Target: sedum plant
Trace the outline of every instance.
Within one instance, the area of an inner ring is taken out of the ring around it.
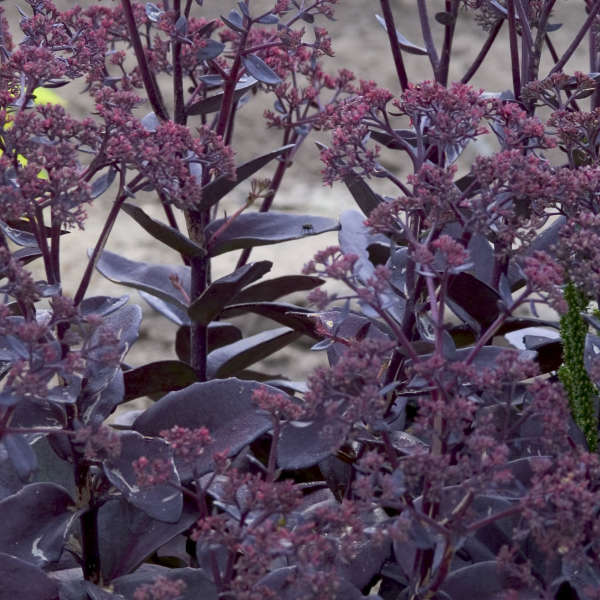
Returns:
[[[59,11],[50,0],[28,0],[20,25],[25,38],[14,46],[5,16],[1,17],[0,167],[1,171],[0,304],[0,577],[3,597],[39,600],[154,599],[251,600],[267,598],[422,600],[599,598],[600,466],[596,452],[599,320],[582,310],[598,298],[598,62],[599,0],[577,6],[580,28],[564,50],[554,45],[553,0],[446,0],[435,15],[425,0],[415,2],[421,25],[418,44],[398,31],[390,1],[381,0],[379,20],[398,76],[398,96],[343,69],[331,76],[320,61],[334,53],[324,23],[333,16],[333,0],[278,0],[264,10],[246,0],[214,19],[205,18],[203,2],[117,3]],[[316,131],[325,183],[343,182],[360,210],[344,212],[338,220],[271,211],[296,152]],[[125,359],[141,328],[141,307],[127,297],[94,296],[90,282],[95,271],[138,292],[145,302],[179,327],[174,344],[178,359],[131,366]],[[271,261],[250,261],[252,248],[337,230],[340,243],[318,252],[301,273],[267,279]],[[303,335],[314,338],[313,350],[326,352],[329,364],[302,383],[252,370],[254,364]],[[178,265],[149,264],[105,250],[116,219],[129,219],[182,257]],[[61,267],[70,229],[85,225],[85,206],[107,202],[104,228],[89,253],[77,287],[66,290]],[[276,139],[268,151],[244,163],[235,158],[237,114],[257,94],[269,104],[264,116]],[[503,29],[507,29],[512,91],[484,92],[468,85]],[[460,81],[450,82],[449,68],[457,22],[470,17],[488,36]],[[81,121],[57,105],[34,105],[35,89],[60,87],[74,80],[95,101],[95,114]],[[252,313],[269,318],[277,327],[248,336],[226,319]],[[238,250],[236,269],[217,279],[210,272],[213,257]],[[591,73],[568,73],[569,59],[587,39]],[[109,420],[120,404],[147,395],[152,402],[146,410]],[[413,53],[432,69],[429,80],[413,80],[404,59]],[[222,200],[240,185],[248,200],[232,214],[222,212]],[[137,204],[141,192],[152,193],[165,218],[153,219]],[[314,310],[282,301],[288,293],[307,291]],[[494,154],[467,156],[480,140],[493,140]],[[40,262],[45,280],[35,281],[27,265]],[[390,165],[409,165],[409,175],[400,177]],[[275,169],[269,180],[257,175],[269,163]],[[320,286],[328,279],[340,283],[335,293]],[[539,65],[543,55],[555,65],[545,72]]]

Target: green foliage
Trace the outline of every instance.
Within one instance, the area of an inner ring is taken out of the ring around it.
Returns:
[[[561,335],[563,342],[563,363],[558,372],[559,378],[568,393],[570,407],[574,420],[584,433],[591,452],[598,448],[597,421],[594,408],[594,399],[598,392],[596,387],[589,377],[584,364],[585,341],[588,330],[588,325],[580,314],[588,309],[589,302],[588,297],[571,282],[565,287],[564,296],[568,306],[568,311],[560,318]]]

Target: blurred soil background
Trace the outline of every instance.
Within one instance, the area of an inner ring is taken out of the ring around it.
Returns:
[[[379,3],[373,0],[338,0],[335,23],[321,19],[315,24],[329,28],[336,58],[323,57],[324,70],[334,73],[341,68],[352,69],[358,78],[371,79],[399,96],[400,90],[387,43],[387,36],[374,16],[381,11]],[[320,176],[321,166],[315,140],[328,144],[328,133],[312,132],[297,156],[294,167],[289,171],[274,204],[274,210],[338,217],[342,211],[356,208],[345,185],[323,186]],[[142,305],[144,312],[140,338],[125,359],[134,367],[150,361],[175,358],[173,343],[176,326],[155,312],[132,290],[113,284],[97,273],[90,288],[91,294],[130,295],[130,301]],[[260,93],[243,106],[237,121],[234,142],[237,163],[281,146],[281,132],[266,128],[262,115],[265,108],[271,108],[275,99],[272,95]],[[89,217],[84,231],[74,231],[63,239],[63,264],[66,294],[73,294],[86,264],[86,249],[93,246],[114,198],[113,188],[95,201],[88,211]],[[178,264],[178,256],[156,242],[129,217],[123,214],[105,248],[131,259],[164,264]],[[269,259],[275,263],[268,277],[298,273],[315,252],[338,241],[334,233],[273,246],[266,246],[253,251],[250,260]],[[315,366],[327,362],[323,352],[306,352],[313,341],[303,339],[265,361],[257,369],[294,379],[305,379]],[[459,80],[470,65],[487,36],[472,16],[461,9],[452,56],[450,81]],[[506,24],[484,64],[470,83],[491,93],[511,88]],[[563,27],[551,35],[559,54],[567,48],[577,27],[586,17],[583,0],[558,0],[552,23],[563,23]],[[392,0],[397,29],[414,44],[423,45],[415,0]],[[89,98],[83,93],[85,82],[78,81],[56,90],[66,102],[68,111],[82,118],[94,110]],[[432,78],[428,57],[404,54],[410,81],[416,82]],[[204,6],[193,5],[194,16],[218,17],[236,6],[232,0],[205,0]],[[2,2],[16,42],[21,41],[17,5],[29,14],[30,9],[24,0]],[[221,208],[229,214],[243,203],[251,184],[247,181],[238,186],[226,199]],[[397,153],[382,154],[382,163],[399,175],[406,176],[408,167],[405,155]],[[492,136],[484,136],[484,140],[467,150],[459,165],[463,171],[474,154],[493,152]],[[213,278],[233,271],[238,252],[218,257],[214,262]],[[136,203],[155,218],[164,219],[156,197],[148,194],[136,197]],[[579,70],[588,72],[585,41],[565,69],[570,73]],[[441,41],[443,26],[432,19],[435,13],[444,10],[443,0],[428,0],[427,4],[436,40]],[[246,317],[239,321],[246,335],[279,325]],[[251,7],[255,13],[272,5],[271,0],[252,0]],[[371,184],[381,193],[394,195],[396,191],[376,181]],[[60,0],[56,4],[63,9],[74,6],[76,2]],[[539,73],[545,75],[551,66],[546,56]],[[301,296],[283,299],[304,304]],[[164,79],[165,97],[169,97],[169,81]],[[313,39],[310,25],[306,25],[308,41]],[[139,110],[141,117],[151,109],[146,105]],[[269,177],[270,171],[266,169],[260,175]]]

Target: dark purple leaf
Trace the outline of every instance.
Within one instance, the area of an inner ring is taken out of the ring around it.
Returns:
[[[245,2],[241,1],[238,1],[237,3],[241,13],[246,17],[249,19],[251,18],[248,6]]]
[[[11,241],[20,246],[32,248],[38,248],[37,240],[34,234],[28,231],[13,227],[0,220],[0,228],[2,231]]]
[[[374,265],[370,262],[367,248],[371,237],[369,231],[364,223],[364,215],[354,210],[346,210],[340,216],[340,229],[338,235],[339,245],[341,250],[344,255],[353,254],[359,258],[354,264],[353,271],[360,281],[364,283],[373,276],[375,269]]]
[[[264,15],[258,19],[257,20],[256,22],[263,24],[275,24],[279,22],[279,18],[275,15],[270,13],[271,14]]]
[[[215,350],[209,353],[207,359],[207,375],[211,378],[221,378],[235,376],[251,365],[276,352],[297,339],[301,334],[287,327],[283,327],[275,329],[264,331]]]
[[[203,84],[205,88],[210,89],[221,87],[224,82],[223,76],[214,74],[210,74],[208,75],[203,75],[199,76],[199,79]]]
[[[147,364],[124,373],[125,393],[123,401],[128,401],[143,396],[149,396],[155,394],[164,394],[174,390],[182,389],[195,382],[197,378],[195,371],[186,363],[174,360],[166,360]]]
[[[19,491],[23,486],[22,482],[2,447],[2,442],[0,442],[0,452],[3,456],[0,460],[0,500],[12,495]]]
[[[124,295],[117,298],[108,296],[97,296],[85,298],[80,305],[80,310],[82,315],[85,316],[92,314],[102,316],[106,316],[114,312],[124,306],[129,301],[129,296]]]
[[[101,366],[92,364],[86,366],[85,380],[77,403],[82,415],[88,416],[89,411],[93,411],[92,407],[100,398],[100,394],[110,386],[120,371],[119,365],[103,365]]]
[[[165,224],[150,217],[140,208],[130,204],[126,203],[122,205],[122,210],[135,220],[139,225],[156,239],[185,256],[189,257],[202,256],[206,253],[203,248],[181,233],[177,230]]]
[[[26,600],[57,600],[59,591],[58,582],[47,576],[41,569],[18,558],[5,554],[0,554],[0,581],[2,585],[0,596],[7,600],[17,599]]]
[[[544,251],[548,252],[559,240],[559,233],[566,222],[566,217],[560,216],[554,220],[550,226],[542,231],[532,242],[528,247],[528,254],[531,254],[536,251]]]
[[[105,584],[115,578],[132,572],[149,556],[167,542],[190,527],[198,518],[196,503],[184,503],[182,515],[177,523],[168,523],[155,520],[123,499],[110,499],[99,510],[98,519],[99,541],[102,572]]]
[[[328,455],[318,463],[318,467],[332,493],[339,502],[343,500],[354,473],[354,469],[351,463],[341,459],[334,455]]]
[[[28,398],[21,398],[19,402],[14,409],[11,420],[11,426],[16,428],[21,427],[40,427],[55,428],[59,429],[66,425],[65,413],[63,408],[52,403],[40,403]]]
[[[498,289],[500,295],[505,306],[508,307],[512,305],[513,302],[512,295],[509,279],[503,272],[500,277]]]
[[[9,433],[2,436],[2,442],[7,452],[9,459],[22,482],[27,482],[37,467],[37,461],[35,453],[26,438],[22,435],[18,434]]]
[[[137,339],[139,335],[139,328],[142,318],[142,313],[141,308],[137,305],[127,305],[116,311],[104,316],[102,324],[103,327],[112,331],[117,337],[124,348],[121,349],[126,353],[131,347]],[[97,330],[92,337],[92,345],[101,346],[100,335]]]
[[[143,127],[146,131],[152,132],[156,132],[160,125],[160,121],[154,112],[149,112],[141,119],[141,123]]]
[[[72,498],[76,497],[77,492],[75,484],[72,464],[61,458],[54,449],[50,441],[51,435],[40,438],[33,443],[32,447],[37,457],[38,467],[33,478],[33,482],[43,483],[48,482],[59,485],[67,491]],[[54,438],[65,440],[66,436],[58,434]]]
[[[189,106],[186,110],[186,115],[204,115],[220,111],[224,92],[220,91],[214,95],[203,99]],[[245,77],[240,79],[235,88],[234,93],[235,102],[259,83],[254,77]],[[214,82],[218,80],[213,77],[212,81]]]
[[[124,432],[120,435],[121,449],[119,457],[106,459],[103,463],[104,471],[109,480],[124,496],[128,502],[145,512],[150,518],[170,523],[176,523],[181,517],[183,504],[182,493],[176,488],[180,483],[169,444],[161,439],[144,437],[135,432]],[[137,477],[133,467],[133,462],[141,457],[147,457],[150,461],[157,459],[164,461],[169,467],[169,475],[166,482],[150,486],[142,486],[137,483]]]
[[[140,290],[139,295],[155,310],[160,314],[164,316],[171,321],[180,326],[187,325],[191,322],[186,310],[174,305],[146,292]]]
[[[187,34],[188,26],[187,18],[183,15],[180,15],[177,20],[175,24],[175,31],[176,35],[182,37]]]
[[[212,469],[214,453],[228,450],[229,455],[234,455],[245,446],[266,432],[272,425],[269,417],[259,413],[252,399],[253,392],[264,386],[256,382],[232,378],[192,384],[186,389],[170,393],[158,401],[137,418],[133,428],[144,435],[157,435],[162,430],[178,425],[190,428],[207,427],[214,441],[210,444],[196,461],[194,467],[198,475],[205,473]],[[178,469],[183,479],[189,479],[192,474],[191,465],[181,464],[177,458]],[[281,392],[275,388],[268,388],[272,391]]]
[[[378,325],[366,318],[355,313],[344,314],[344,311],[339,309],[332,309],[315,315],[323,326],[330,332],[341,338],[351,339],[357,336],[360,331],[364,338],[372,338],[379,339],[383,341],[390,339],[388,335],[381,330]],[[328,350],[328,360],[331,365],[335,365],[339,359],[346,351],[346,346],[336,341]]]
[[[446,578],[441,587],[442,591],[448,594],[452,599],[475,598],[479,600],[496,600],[505,589],[500,577],[499,566],[495,560],[478,563],[464,567],[450,573]]]
[[[235,304],[225,308],[222,313],[222,317],[231,317],[236,316],[250,312],[269,318],[285,326],[307,335],[315,337],[313,324],[306,325],[306,318],[299,318],[298,314],[311,314],[311,310],[290,304],[270,302],[256,302],[254,303]]]
[[[486,328],[492,324],[499,314],[498,302],[501,298],[497,291],[485,283],[469,273],[463,272],[458,274],[449,276],[447,289],[448,303],[451,309],[454,310],[454,305],[458,305],[461,308],[480,324],[481,327]]]
[[[225,48],[225,44],[212,39],[207,39],[204,44],[197,52],[196,56],[198,61],[205,61],[213,59],[217,57],[222,53]]]
[[[417,137],[416,132],[412,129],[394,129],[392,134],[391,132],[382,130],[374,129],[370,129],[369,132],[372,139],[390,149],[397,150],[406,150],[406,144],[402,144],[398,138],[403,139],[407,144],[416,148],[417,146]],[[427,142],[427,136],[424,136],[424,142]]]
[[[53,483],[33,483],[22,488],[19,492],[0,501],[0,513],[3,517],[0,521],[0,551],[39,567],[58,560],[62,552],[68,528],[74,516],[74,501],[64,488]],[[5,580],[0,578],[4,585]],[[0,560],[0,573],[2,565]]]
[[[20,262],[25,265],[42,256],[43,256],[42,252],[37,248],[30,247],[27,247],[16,250],[13,254],[13,257]]]
[[[91,198],[95,199],[102,195],[112,184],[115,178],[118,171],[114,167],[110,166],[106,172],[99,176],[92,182],[91,187]]]
[[[353,175],[349,175],[344,178],[344,182],[359,207],[367,217],[373,209],[383,202],[381,196],[373,191],[363,178]]]
[[[354,557],[348,564],[340,563],[337,570],[338,574],[343,580],[348,582],[360,589],[364,588],[379,572],[384,562],[389,556],[391,552],[391,543],[389,539],[381,541],[368,541],[361,543],[358,547],[354,549]]]
[[[245,288],[238,293],[231,303],[242,304],[253,302],[272,302],[283,296],[296,292],[310,290],[324,283],[326,281],[318,277],[305,275],[288,275],[260,282]]]
[[[234,250],[289,241],[338,229],[337,221],[325,217],[271,212],[266,213],[255,212],[242,214],[235,219],[224,232],[220,234],[209,251],[210,256],[214,256]],[[219,219],[211,223],[206,229],[206,234],[208,238],[223,225],[225,219]]]
[[[426,49],[418,46],[412,43],[396,30],[396,36],[398,43],[399,47],[404,51],[411,54],[422,55],[427,55],[428,53]],[[376,14],[376,18],[385,31],[387,31],[387,27],[384,19],[380,15]]]
[[[150,21],[154,22],[158,22],[164,13],[165,12],[153,3],[147,2],[145,5],[145,11],[147,16]]]
[[[295,146],[293,145],[286,145],[244,163],[236,168],[236,176],[235,180],[228,179],[224,177],[219,178],[208,184],[202,190],[202,197],[199,207],[206,209],[215,204],[239,184],[249,178],[260,169],[274,159],[277,158]]]
[[[242,339],[242,333],[239,328],[229,323],[220,321],[209,323],[208,328],[208,351],[210,352],[215,349],[235,342]],[[176,352],[179,359],[188,363],[190,362],[190,326],[184,325],[178,329],[176,336]]]
[[[261,59],[257,55],[250,54],[242,57],[243,64],[247,72],[254,78],[263,83],[270,85],[277,85],[282,82],[281,78]]]
[[[132,261],[121,256],[105,250],[98,261],[96,268],[107,278],[116,283],[139,289],[164,300],[183,310],[187,310],[187,304],[186,300],[179,290],[174,287],[170,278],[177,275],[184,289],[189,289],[190,283],[190,268],[182,265],[161,265]]]
[[[313,421],[289,422],[283,426],[278,446],[277,461],[279,467],[288,470],[302,469],[315,465],[335,453],[345,442],[345,427],[333,417],[328,417],[324,415],[317,415]]]
[[[435,20],[441,24],[446,26],[450,26],[454,24],[456,20],[455,16],[449,12],[439,12],[435,14]]]
[[[261,261],[254,263],[248,263],[230,274],[212,282],[204,292],[188,307],[188,315],[192,321],[206,325],[217,317],[228,303],[247,285],[259,279],[271,269],[273,263],[269,261]]]
[[[227,18],[221,15],[221,20],[229,27],[233,30],[239,33],[244,33],[245,31],[243,24],[243,19],[241,15],[234,10],[229,13]]]
[[[190,568],[167,568],[156,565],[144,565],[145,568],[130,574],[122,576],[111,582],[115,592],[121,594],[126,598],[133,598],[136,589],[143,585],[153,584],[159,575],[171,581],[182,580],[185,584],[185,588],[182,594],[177,596],[176,600],[217,600],[219,596],[214,583],[208,579],[203,570]]]

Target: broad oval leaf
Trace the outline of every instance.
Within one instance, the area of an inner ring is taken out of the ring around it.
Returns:
[[[167,542],[190,527],[198,518],[196,503],[185,502],[180,519],[175,523],[168,523],[152,519],[148,515],[125,500],[121,499],[111,499],[101,506],[98,513],[98,525],[102,575],[106,584],[115,578],[132,572],[150,555]]]
[[[454,275],[449,275],[447,290],[448,304],[453,311],[456,305],[464,311],[484,329],[490,326],[498,316],[500,311],[498,303],[501,299],[499,293],[490,286],[469,273],[463,272]],[[462,313],[458,317],[463,318]]]
[[[179,326],[189,325],[190,320],[186,310],[146,292],[140,290],[139,294],[154,310]]]
[[[238,293],[232,301],[232,303],[241,304],[252,302],[272,302],[284,296],[295,292],[311,290],[326,282],[325,280],[318,277],[305,275],[288,275],[263,281],[245,288]]]
[[[227,18],[221,15],[221,20],[228,26],[235,31],[239,33],[244,33],[243,20],[242,16],[234,10],[229,13]]]
[[[473,597],[482,600],[495,600],[505,589],[500,573],[500,565],[494,560],[481,562],[467,566],[452,572],[447,576],[441,588],[445,592],[453,599]]]
[[[189,106],[186,110],[186,115],[204,115],[220,111],[224,93],[225,92],[221,91],[211,96],[203,99]],[[234,90],[234,98],[236,101],[258,84],[258,81],[252,77],[245,77],[240,79]],[[211,80],[216,82],[216,79]]]
[[[196,374],[193,368],[184,362],[173,360],[166,360],[146,364],[140,367],[128,370],[124,374],[125,393],[123,401],[128,401],[143,396],[149,396],[155,394],[163,394],[189,386],[197,380]]]
[[[408,53],[418,55],[427,55],[428,53],[426,49],[418,46],[412,43],[406,38],[396,30],[396,35],[398,43],[401,49]],[[378,21],[385,31],[387,31],[387,27],[384,18],[377,14],[375,16]]]
[[[106,459],[103,463],[104,472],[109,480],[123,495],[127,501],[143,511],[150,517],[157,520],[172,523],[177,522],[181,517],[183,505],[182,493],[177,488],[180,483],[169,444],[162,439],[145,437],[136,432],[124,432],[120,435],[121,449],[118,457]],[[151,464],[153,459],[158,459],[168,466],[169,472],[167,479],[164,483],[148,486],[143,486],[138,484],[133,462],[141,457],[148,457]]]
[[[242,62],[247,72],[256,79],[261,82],[270,85],[277,85],[282,82],[281,78],[261,59],[257,55],[250,54],[242,57]]]
[[[236,168],[236,178],[232,180],[225,177],[221,177],[207,184],[202,190],[202,198],[198,208],[208,208],[216,203],[239,184],[249,178],[260,169],[274,159],[277,158],[294,147],[294,144],[289,144],[257,157],[242,164]]]
[[[294,330],[318,339],[314,332],[314,328],[313,324],[307,324],[306,319],[299,315],[310,315],[312,311],[308,309],[291,304],[271,302],[250,302],[252,303],[237,304],[231,305],[225,308],[221,314],[225,317],[237,316],[249,312],[266,317]]]
[[[243,335],[240,329],[230,323],[219,321],[215,321],[208,324],[208,348],[209,352],[218,348],[235,342],[242,339]],[[175,346],[177,356],[182,362],[190,363],[190,326],[184,325],[177,330]]]
[[[212,257],[229,251],[288,241],[339,229],[339,225],[335,220],[325,217],[306,215],[294,215],[285,213],[267,212],[255,212],[240,215],[232,221],[228,228],[219,235],[208,251]],[[212,222],[206,229],[206,234],[209,239],[224,223],[224,218]]]
[[[150,217],[140,208],[130,204],[126,203],[122,205],[122,210],[135,220],[140,226],[156,239],[185,256],[189,257],[202,256],[206,254],[205,250],[186,236],[175,229],[165,224]]]
[[[2,585],[0,596],[6,600],[19,598],[23,600],[56,600],[59,595],[59,583],[47,575],[39,568],[14,556],[0,553],[0,581]]]
[[[36,237],[32,232],[14,227],[0,220],[0,228],[5,235],[13,242],[19,246],[31,248],[39,248]]]
[[[336,419],[322,414],[316,417],[313,421],[286,423],[282,429],[278,446],[277,461],[279,467],[288,470],[301,469],[315,465],[333,454],[344,444],[346,431]]]
[[[252,399],[254,391],[262,388],[264,384],[232,378],[195,383],[183,390],[172,392],[159,400],[135,420],[133,428],[144,435],[157,435],[161,431],[179,425],[193,429],[207,426],[213,441],[197,459],[193,465],[183,462],[176,457],[177,466],[182,479],[189,479],[195,470],[196,475],[202,475],[213,468],[213,455],[217,452],[227,451],[229,455],[234,455],[245,446],[269,430],[272,424],[268,416],[259,412]],[[273,392],[281,393],[279,389],[268,387]]]
[[[174,287],[170,278],[177,275],[184,289],[190,289],[190,271],[189,267],[178,265],[171,266],[132,261],[114,253],[104,250],[101,255],[96,267],[105,277],[116,283],[142,290],[170,303],[183,310],[187,310],[186,300],[179,290]]]
[[[157,5],[151,2],[147,2],[145,5],[145,9],[146,15],[150,21],[154,22],[158,22],[164,13],[164,11],[160,9]]]
[[[275,24],[279,22],[279,17],[271,13],[264,15],[258,19],[257,20],[258,23],[265,24]]]
[[[226,276],[212,282],[204,292],[188,307],[188,315],[192,321],[206,325],[220,314],[225,306],[247,285],[259,279],[271,269],[273,263],[269,261],[261,261],[254,263],[248,263]]]
[[[380,195],[375,193],[366,182],[364,178],[353,175],[344,176],[344,182],[348,188],[358,206],[367,217],[373,209],[383,202],[383,200]]]
[[[340,230],[338,234],[340,249],[344,255],[351,254],[357,255],[358,259],[354,264],[353,269],[354,273],[364,284],[374,273],[375,267],[370,261],[367,249],[371,239],[371,235],[364,222],[364,216],[356,210],[346,210],[340,216]]]
[[[198,61],[205,61],[213,59],[217,57],[222,53],[225,48],[225,44],[212,39],[208,39],[203,42],[204,44],[197,52],[196,57]]]
[[[129,304],[121,308],[117,311],[111,313],[103,318],[102,327],[109,329],[114,333],[121,344],[121,351],[125,354],[138,338],[139,334],[139,328],[142,318],[142,312],[140,306],[133,304]],[[96,330],[92,337],[92,347],[101,348],[101,331]]]
[[[83,300],[80,305],[80,311],[83,316],[93,314],[101,316],[106,316],[119,309],[127,303],[129,299],[129,295],[124,295],[119,297],[101,296],[88,297]]]
[[[301,334],[288,327],[283,327],[266,331],[244,338],[237,342],[219,348],[209,353],[207,360],[207,375],[211,378],[218,378],[229,377],[237,375],[249,366],[269,356],[297,339]]]
[[[58,560],[61,555],[68,528],[76,514],[73,510],[74,501],[65,489],[53,483],[33,483],[22,488],[19,492],[0,501],[0,513],[2,517],[0,524],[0,551],[18,558],[26,562],[39,567]],[[0,578],[4,585],[5,580]]]
[[[6,450],[8,457],[22,482],[27,482],[37,467],[37,457],[24,435],[8,433],[2,437],[2,443]]]
[[[118,171],[111,165],[106,172],[99,176],[92,182],[90,195],[92,199],[95,199],[102,195],[112,184],[115,178]]]
[[[140,121],[143,127],[147,131],[152,132],[156,132],[160,125],[160,121],[153,111],[146,114]]]

